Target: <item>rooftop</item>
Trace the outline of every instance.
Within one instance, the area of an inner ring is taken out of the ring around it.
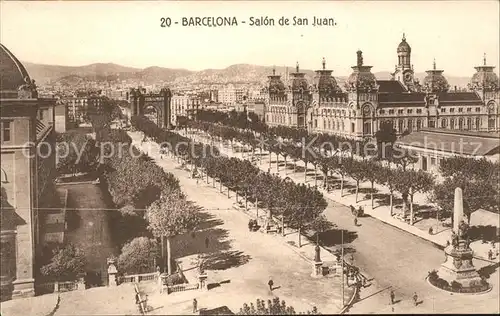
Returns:
[[[407,92],[406,88],[398,81],[394,80],[377,80],[377,84],[379,85],[379,93],[400,93]]]
[[[402,145],[421,148],[460,155],[473,156],[486,156],[500,153],[500,133],[491,133],[464,131],[457,131],[438,129],[424,129],[420,131],[414,132],[397,141]]]

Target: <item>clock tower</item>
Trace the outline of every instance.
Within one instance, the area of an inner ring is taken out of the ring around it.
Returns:
[[[407,41],[403,32],[402,42],[398,46],[397,51],[398,59],[398,63],[395,67],[395,72],[390,75],[392,75],[392,79],[400,82],[410,91],[418,91],[419,85],[414,76],[413,65],[411,65],[411,48]]]

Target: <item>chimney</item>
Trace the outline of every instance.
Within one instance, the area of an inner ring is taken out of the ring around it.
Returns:
[[[457,92],[457,86],[455,84],[454,88],[454,91]]]

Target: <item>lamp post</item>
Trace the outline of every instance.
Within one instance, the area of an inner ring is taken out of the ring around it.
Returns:
[[[342,229],[341,238],[341,290],[342,304],[342,308],[345,307],[344,294],[344,257],[343,238],[343,231]]]

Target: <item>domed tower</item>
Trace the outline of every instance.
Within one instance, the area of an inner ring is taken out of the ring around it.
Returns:
[[[498,131],[500,128],[500,102],[499,79],[497,75],[494,71],[495,66],[487,66],[485,54],[483,60],[483,65],[475,67],[476,72],[473,76],[469,85],[469,88],[477,93],[486,107],[485,109],[487,114],[487,122],[488,130],[493,131]]]
[[[500,85],[499,84],[499,79],[496,73],[493,71],[495,67],[493,66],[487,66],[486,59],[486,55],[484,55],[483,60],[483,65],[475,67],[476,73],[472,77],[471,81],[468,86],[472,90],[477,92],[484,102],[488,99],[494,99],[498,94]]]
[[[376,124],[373,124],[375,119],[378,104],[377,100],[378,86],[375,75],[371,71],[372,66],[367,66],[363,65],[362,51],[357,51],[357,65],[352,67],[353,72],[348,78],[345,85],[348,95],[348,103],[354,115],[345,116],[344,120],[349,119],[350,126],[347,131],[353,136],[360,137],[371,137],[375,131]]]
[[[299,71],[299,64],[297,61],[296,68],[296,72],[291,73],[291,86],[288,92],[288,100],[291,101],[292,109],[292,113],[296,116],[296,120],[293,125],[295,125],[299,128],[306,128],[306,113],[312,101],[312,97],[308,82],[305,77],[305,73]]]
[[[268,75],[269,81],[269,89],[268,87],[269,95],[269,101],[273,100],[274,101],[279,100],[283,101],[286,97],[286,91],[285,86],[281,79],[281,75],[276,75],[276,70],[274,66],[273,69],[273,74],[269,76]]]
[[[397,48],[398,63],[395,67],[394,73],[391,73],[392,79],[401,82],[410,92],[419,91],[419,86],[418,81],[415,80],[414,75],[413,65],[411,65],[411,48],[407,41],[404,33],[401,41]]]
[[[315,92],[318,98],[318,104],[321,104],[322,101],[330,99],[342,93],[342,91],[338,85],[335,78],[332,75],[333,70],[326,70],[326,61],[323,57],[322,64],[322,70],[316,70],[316,76],[314,79],[314,84]]]
[[[423,84],[423,90],[428,94],[434,94],[436,95],[449,90],[449,85],[446,78],[443,75],[444,70],[440,70],[436,69],[436,63],[434,59],[433,65],[433,69],[426,71],[427,75],[424,79]]]

